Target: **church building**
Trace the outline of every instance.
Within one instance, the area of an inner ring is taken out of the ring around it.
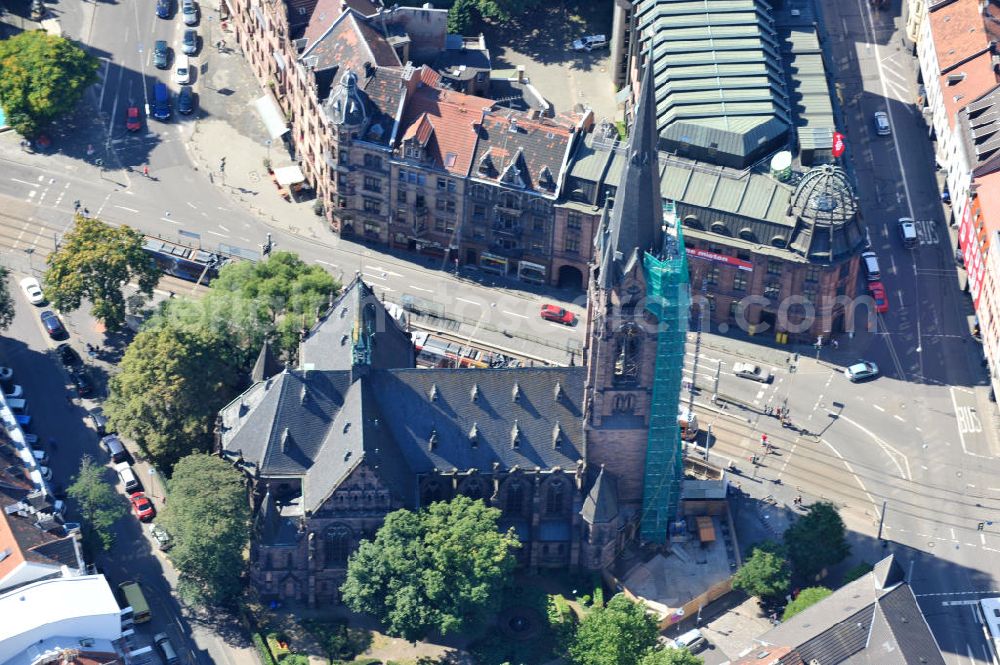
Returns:
[[[585,366],[490,369],[416,369],[412,340],[360,277],[355,279],[302,342],[297,368],[279,367],[263,347],[248,390],[220,411],[217,421],[217,450],[250,478],[255,518],[250,574],[262,598],[318,603],[338,602],[348,557],[362,539],[373,538],[388,511],[414,509],[461,494],[499,508],[501,529],[513,528],[523,546],[517,553],[521,564],[533,568],[564,567],[598,570],[608,566],[632,542],[666,544],[677,516],[682,470],[682,451],[676,422],[688,311],[687,271],[680,228],[660,197],[651,71],[647,68],[616,203],[608,206],[597,234],[589,284],[588,330]]]

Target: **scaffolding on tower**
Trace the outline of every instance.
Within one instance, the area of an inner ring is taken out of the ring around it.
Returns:
[[[677,219],[674,201],[665,200],[663,204],[664,244],[659,257],[647,252],[644,257],[644,269],[647,286],[646,308],[655,319],[658,327],[656,362],[651,401],[650,420],[645,467],[643,506],[640,528],[642,542],[660,544],[668,542],[670,526],[678,516],[681,482],[683,475],[683,448],[677,417],[680,406],[680,396],[690,304],[689,276],[681,226]]]

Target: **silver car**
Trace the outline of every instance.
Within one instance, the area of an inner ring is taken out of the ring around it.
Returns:
[[[733,369],[733,373],[739,377],[748,379],[762,383],[770,383],[772,378],[770,373],[764,368],[758,365],[750,363],[739,362],[734,364]]]
[[[857,382],[878,376],[879,372],[878,366],[873,362],[863,360],[848,367],[844,371],[845,376],[852,382]]]
[[[194,0],[183,0],[181,10],[184,24],[188,26],[196,25],[198,21],[198,9]]]

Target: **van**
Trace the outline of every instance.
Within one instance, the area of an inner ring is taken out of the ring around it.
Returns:
[[[21,398],[11,398],[6,400],[7,406],[15,415],[27,413],[27,401]]]
[[[707,646],[707,641],[699,629],[693,629],[675,638],[674,641],[678,648],[686,648],[693,653],[700,651]]]
[[[127,494],[130,494],[134,492],[143,491],[143,486],[135,474],[128,462],[123,462],[115,465],[115,468]]]
[[[154,636],[153,640],[162,653],[166,665],[174,665],[180,663],[180,659],[177,654],[168,636],[164,633],[159,633]]]
[[[878,263],[877,256],[874,252],[869,251],[862,253],[861,257],[868,281],[879,281],[881,277]]]
[[[677,422],[681,432],[681,438],[686,441],[692,441],[696,439],[698,434],[699,428],[696,414],[682,407],[679,407]]]
[[[174,68],[174,78],[175,82],[182,85],[188,85],[191,81],[191,75],[190,64],[188,56],[183,54],[181,54],[176,57]]]
[[[914,220],[910,218],[905,217],[898,220],[898,227],[900,236],[904,247],[908,249],[916,247],[918,243],[918,237]]]
[[[148,604],[138,583],[129,581],[119,584],[119,603],[123,610],[124,608],[131,607],[133,614],[133,619],[134,623],[142,623],[151,620],[151,614]]]
[[[113,463],[118,464],[130,462],[130,455],[120,440],[116,435],[109,435],[104,437],[100,440],[100,444],[103,449],[107,451],[110,456]]]
[[[158,82],[154,84],[152,116],[155,118],[162,121],[169,119],[171,114],[170,108],[169,93],[167,86],[163,82]]]
[[[34,458],[37,465],[42,466],[49,466],[49,458],[48,453],[43,450],[37,450],[33,449],[32,452]]]

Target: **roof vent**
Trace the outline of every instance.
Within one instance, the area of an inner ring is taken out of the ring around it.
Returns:
[[[12,554],[12,550],[8,548],[5,549],[1,551],[0,552],[0,562],[4,561],[4,560]]]
[[[471,428],[468,433],[468,438],[473,447],[477,446],[479,434],[478,427],[477,423],[474,422]]]
[[[512,401],[517,402],[521,394],[521,390],[519,386],[519,383],[515,382],[512,388]]]
[[[437,446],[438,440],[438,435],[436,429],[432,429],[428,439],[428,444],[429,450],[435,450]]]
[[[281,436],[280,447],[282,452],[288,452],[291,442],[290,430],[286,427],[283,431]]]
[[[562,386],[561,387],[561,382],[557,381],[554,388],[554,399],[558,402],[564,395],[564,390]]]
[[[344,453],[343,461],[346,462],[351,458],[352,452],[349,450]]]
[[[430,401],[436,401],[438,397],[439,391],[435,382],[431,387],[428,394]]]
[[[344,425],[343,429],[343,433],[345,434],[350,430],[351,424],[350,422],[346,422]]]
[[[473,402],[476,402],[479,396],[480,391],[477,383],[473,383],[470,393],[470,397]]]
[[[563,437],[563,431],[559,422],[557,420],[554,426],[552,434],[554,448],[559,448],[561,441]]]
[[[954,85],[963,81],[966,77],[966,73],[964,71],[960,72],[948,74],[947,81],[949,85]]]
[[[301,388],[300,397],[300,403],[304,403],[308,395],[308,389],[307,385],[304,381]]]
[[[515,419],[512,427],[511,434],[511,442],[512,448],[516,449],[519,447],[521,435],[521,431],[519,425],[518,419]]]

